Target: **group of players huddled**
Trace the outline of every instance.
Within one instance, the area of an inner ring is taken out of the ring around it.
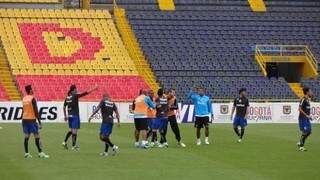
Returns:
[[[134,133],[135,141],[135,147],[147,149],[153,147],[157,147],[161,148],[169,146],[166,137],[168,123],[170,125],[179,146],[187,147],[181,140],[181,136],[177,120],[180,115],[174,88],[166,91],[160,87],[155,97],[153,90],[141,89],[139,94],[135,99],[130,110],[134,115],[134,119],[135,129]],[[35,142],[40,158],[49,158],[49,155],[45,154],[42,150],[39,131],[42,127],[38,111],[37,102],[33,94],[32,85],[25,86],[26,94],[23,99],[23,109],[22,124],[24,135],[24,140],[25,158],[33,158],[28,149],[28,143],[30,135],[33,134],[35,138]],[[78,93],[75,85],[71,85],[68,92],[65,100],[63,109],[66,123],[68,121],[69,129],[61,146],[68,150],[68,139],[72,136],[72,150],[79,150],[80,148],[77,144],[77,135],[80,128],[79,98],[85,96],[99,88],[95,87],[82,93]],[[110,137],[113,128],[114,120],[114,113],[119,127],[120,125],[120,116],[116,104],[112,101],[106,92],[97,107],[89,118],[89,123],[97,112],[101,111],[102,121],[100,128],[100,140],[105,143],[105,150],[99,155],[107,157],[110,146],[113,155],[117,154],[118,147],[111,142]],[[187,96],[194,103],[195,117],[196,139],[196,145],[200,146],[201,142],[200,138],[201,134],[201,129],[205,128],[205,144],[209,146],[209,125],[214,118],[211,99],[205,95],[205,90],[199,87],[195,90],[190,90]],[[238,142],[241,143],[247,124],[247,120],[249,101],[246,96],[246,88],[241,88],[238,96],[234,100],[231,116],[231,120],[233,120],[233,127],[235,132],[238,137]],[[309,88],[303,88],[304,96],[301,100],[299,107],[299,126],[302,134],[300,140],[297,144],[300,151],[306,151],[304,146],[306,139],[311,135],[311,129],[310,104],[312,93]],[[159,143],[157,135],[160,134],[160,141]],[[151,137],[151,143],[147,142]],[[235,110],[237,113],[233,116]]]
[[[157,97],[152,90],[140,90],[139,96],[135,99],[132,105],[131,111],[134,115],[135,133],[134,132],[135,140],[135,146],[144,148],[155,147],[168,147],[167,139],[166,138],[168,122],[169,122],[172,130],[175,135],[176,139],[178,143],[182,148],[187,146],[181,141],[181,137],[179,128],[176,117],[179,113],[177,101],[175,95],[175,90],[171,89],[167,92],[164,91],[164,89],[160,88],[157,93]],[[158,131],[161,137],[160,142],[158,142],[157,135]],[[151,138],[151,143],[147,143],[150,136]],[[141,136],[141,144],[139,140]]]

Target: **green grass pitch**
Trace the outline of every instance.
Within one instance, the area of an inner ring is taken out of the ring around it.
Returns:
[[[133,124],[123,124],[120,128],[114,127],[112,138],[113,142],[119,146],[120,150],[118,156],[101,157],[97,154],[104,148],[98,138],[99,124],[83,124],[78,139],[81,148],[79,152],[67,151],[62,148],[61,143],[67,129],[67,124],[44,124],[41,134],[44,151],[50,155],[50,159],[38,159],[33,138],[30,139],[29,148],[33,158],[24,160],[23,143],[23,137],[20,124],[0,124],[3,128],[0,132],[0,180],[114,180],[169,179],[178,179],[182,180],[189,179],[215,179],[232,180],[236,179],[251,180],[269,180],[320,179],[320,173],[320,131],[320,125],[313,125],[313,132],[306,145],[308,152],[298,152],[296,145],[299,135],[297,124],[250,124],[247,130],[244,141],[240,144],[236,143],[236,138],[230,124],[215,124],[210,127],[210,133],[211,145],[202,145],[198,148],[195,144],[195,134],[193,126],[189,124],[180,125],[182,137],[188,148],[181,148],[177,146],[171,131],[169,131],[168,138],[170,147],[163,149],[155,148],[148,150],[133,148]]]

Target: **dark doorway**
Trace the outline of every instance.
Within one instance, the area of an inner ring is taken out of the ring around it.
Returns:
[[[302,74],[302,70],[303,64],[301,63],[267,63],[266,67],[267,73],[268,78],[274,77],[276,78],[281,77],[285,78],[286,81],[290,83],[299,82],[300,82]]]
[[[267,77],[269,78],[273,77],[278,78],[279,76],[277,63],[267,63],[266,65]]]

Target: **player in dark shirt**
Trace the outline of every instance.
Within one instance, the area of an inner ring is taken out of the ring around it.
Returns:
[[[165,134],[165,128],[167,127],[168,119],[168,114],[169,108],[167,96],[164,93],[164,89],[160,88],[157,93],[158,95],[155,102],[156,102],[156,118],[153,123],[152,126],[153,132],[155,133],[159,130],[161,137],[160,143],[159,147],[168,147],[168,145]]]
[[[89,123],[94,116],[99,110],[101,111],[102,119],[102,123],[100,129],[100,140],[104,142],[105,144],[105,148],[104,152],[100,153],[101,156],[107,156],[109,147],[109,145],[112,149],[113,155],[115,155],[118,149],[118,146],[114,145],[110,140],[110,136],[112,133],[114,118],[113,113],[114,115],[115,112],[118,125],[119,128],[120,124],[120,116],[116,104],[110,100],[109,96],[106,92],[103,96],[103,98],[97,107],[92,114],[89,119]]]
[[[247,117],[249,104],[249,100],[246,97],[246,90],[245,88],[241,88],[239,91],[239,97],[235,98],[234,101],[232,110],[231,115],[231,121],[233,119],[233,122],[233,127],[235,132],[239,138],[238,140],[239,144],[241,142],[244,135],[245,129],[245,128],[247,125]],[[233,115],[235,110],[236,110],[236,114],[234,118],[234,120],[233,117]],[[239,126],[241,129],[240,133],[239,131]]]
[[[171,128],[174,134],[179,146],[183,147],[187,147],[186,146],[181,140],[180,130],[177,121],[177,116],[178,118],[180,114],[176,97],[176,94],[175,89],[170,89],[168,92],[167,96],[168,100],[169,109],[168,114],[168,124],[170,123]],[[165,127],[165,137],[167,133],[167,127]]]
[[[311,121],[310,110],[311,110],[310,101],[312,96],[312,92],[309,88],[305,87],[306,88],[303,88],[304,97],[301,100],[299,106],[299,127],[302,134],[300,140],[297,144],[299,148],[300,151],[306,151],[306,148],[304,147],[306,139],[309,137],[312,131]]]
[[[76,146],[77,134],[79,128],[80,130],[80,125],[79,106],[79,98],[85,96],[98,89],[98,86],[95,87],[89,90],[82,93],[78,93],[77,90],[76,85],[71,85],[66,98],[64,102],[64,106],[63,108],[65,120],[67,122],[68,120],[69,128],[70,129],[67,133],[64,141],[62,144],[65,149],[68,149],[67,142],[70,136],[72,135],[72,149],[75,150],[79,150],[79,146],[77,144]],[[66,109],[67,107],[67,111],[66,113]]]

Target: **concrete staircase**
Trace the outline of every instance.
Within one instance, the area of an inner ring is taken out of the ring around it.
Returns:
[[[300,83],[288,83],[293,92],[300,98],[304,96],[303,93],[302,87]]]
[[[14,101],[18,101],[21,100],[21,95],[16,85],[13,75],[11,74],[10,67],[7,60],[5,52],[2,46],[0,44],[0,80],[5,90],[8,95],[10,100]]]
[[[125,46],[137,69],[140,76],[144,78],[145,82],[149,85],[150,88],[156,92],[159,88],[159,84],[157,83],[156,78],[145,56],[144,55],[142,50],[137,39],[136,38],[134,33],[130,25],[125,13],[125,10],[121,8],[115,8],[114,11],[115,20],[117,28],[120,34]]]

